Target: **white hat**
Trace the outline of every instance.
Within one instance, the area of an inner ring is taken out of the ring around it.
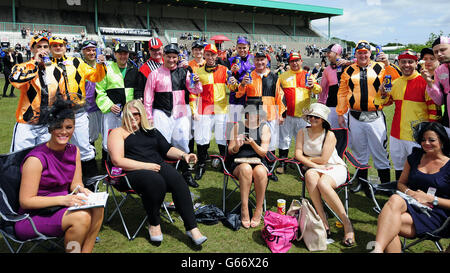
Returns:
[[[328,125],[330,129],[331,127],[331,125],[329,121],[328,120],[328,116],[330,112],[330,109],[325,105],[321,103],[312,103],[309,108],[303,111],[303,116],[302,116],[307,122],[307,116],[310,115],[322,118]]]

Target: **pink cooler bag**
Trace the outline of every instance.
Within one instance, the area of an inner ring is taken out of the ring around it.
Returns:
[[[298,221],[295,217],[286,215],[281,215],[277,213],[270,211],[266,211],[264,219],[264,226],[261,233],[263,239],[273,253],[284,253],[288,252],[292,245],[292,241],[296,239],[296,236],[298,228]]]

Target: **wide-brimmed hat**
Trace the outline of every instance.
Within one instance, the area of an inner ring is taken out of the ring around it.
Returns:
[[[307,121],[308,116],[313,116],[322,118],[324,121],[325,122],[328,124],[329,128],[331,128],[331,125],[329,121],[328,120],[328,116],[330,112],[330,110],[325,104],[319,103],[312,103],[308,109],[304,111],[303,112],[303,116],[301,117]]]

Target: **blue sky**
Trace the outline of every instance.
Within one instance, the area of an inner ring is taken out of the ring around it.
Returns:
[[[344,11],[344,15],[331,18],[331,35],[344,39],[356,42],[361,39],[368,40],[377,44],[385,44],[389,42],[396,42],[405,44],[412,43],[426,43],[431,32],[438,34],[442,30],[446,36],[450,33],[450,0],[430,0],[426,1],[412,0],[339,0],[277,0],[279,1],[342,8]],[[312,25],[323,33],[327,34],[328,30],[328,19],[312,20]]]

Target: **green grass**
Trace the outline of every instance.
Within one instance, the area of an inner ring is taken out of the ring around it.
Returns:
[[[164,242],[158,247],[149,243],[147,229],[142,229],[135,240],[128,242],[118,217],[113,218],[110,223],[104,223],[99,235],[100,241],[94,248],[95,253],[184,253],[189,252],[212,253],[271,253],[261,237],[261,227],[246,230],[242,228],[237,231],[233,231],[222,224],[210,225],[198,224],[202,233],[208,237],[208,241],[200,248],[195,247],[185,233],[183,223],[176,212],[172,212],[172,217],[176,220],[173,225],[163,218],[161,226],[164,236]],[[355,230],[356,244],[353,248],[346,248],[339,244],[344,235],[342,228],[337,228],[335,224],[336,218],[329,218],[333,238],[336,242],[329,245],[326,253],[368,252],[366,247],[368,243],[375,240],[377,224],[377,215],[372,209],[373,203],[361,193],[356,194],[350,194],[350,209],[349,214]],[[287,207],[293,199],[300,199],[302,187],[295,169],[288,168],[287,173],[279,176],[279,182],[271,181],[266,192],[267,206],[269,210],[276,211],[277,199],[282,198],[287,200]],[[222,203],[221,199],[222,193],[223,173],[209,168],[200,183],[200,188],[190,190],[200,197],[197,201],[206,204],[214,204],[221,209]],[[9,151],[18,98],[0,98],[0,153],[5,153]],[[129,222],[130,232],[134,233],[144,214],[140,200],[137,198],[136,202],[130,201],[123,211]],[[430,242],[424,242],[412,248],[412,252],[435,252],[437,248]],[[303,242],[295,242],[288,253],[299,253],[308,252]],[[393,106],[386,109],[387,122],[390,128],[393,111]],[[213,142],[209,151],[212,154],[218,154],[218,148]],[[8,252],[4,243],[0,243],[0,252]],[[101,151],[101,140],[97,140],[96,145],[97,150]],[[450,240],[442,240],[444,247],[449,246]],[[239,201],[239,194],[237,193],[231,203]],[[34,252],[46,252],[44,248],[37,248]],[[113,204],[111,196],[108,205],[111,210]],[[388,198],[381,196],[380,200],[383,204]],[[97,154],[97,160],[100,165],[101,154]],[[376,174],[375,170],[371,168],[368,174]],[[290,156],[293,156],[293,142],[290,151]],[[172,195],[168,194],[166,199],[170,200]],[[3,79],[0,79],[0,86],[3,86]],[[392,178],[396,177],[392,171]]]

